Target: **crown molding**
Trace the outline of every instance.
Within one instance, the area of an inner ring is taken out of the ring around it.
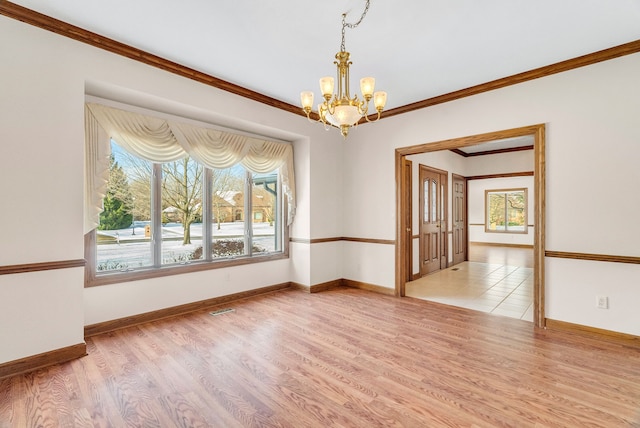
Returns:
[[[8,1],[0,0],[0,14],[81,42],[134,60],[186,78],[274,107],[283,110],[305,116],[301,108],[264,95],[251,90],[193,69],[100,35],[57,19],[48,16]]]
[[[5,0],[0,0],[0,14],[58,34],[158,68],[183,77],[301,116],[307,117],[300,107],[267,96],[232,83],[198,71],[78,27]],[[640,52],[640,40],[631,42],[524,72],[402,106],[382,112],[381,119],[417,110],[517,84],[624,56]],[[314,112],[312,118],[318,115]]]
[[[470,157],[499,154],[506,153],[521,151],[534,150],[533,144],[528,146],[524,146],[507,148],[491,150],[476,152],[467,153],[462,150],[458,149],[459,148],[450,149],[450,151],[459,155],[466,158]]]
[[[636,40],[631,42],[570,59],[517,74],[495,80],[413,103],[385,111],[380,115],[383,117],[389,117],[444,103],[517,84],[590,65],[628,55],[640,52],[640,40]]]

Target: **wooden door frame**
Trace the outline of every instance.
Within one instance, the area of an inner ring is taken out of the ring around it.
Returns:
[[[403,173],[408,170],[408,183],[406,179],[406,175],[403,176],[403,186],[406,186],[406,191],[404,195],[403,203],[401,210],[405,215],[404,221],[408,223],[404,230],[409,244],[407,250],[407,255],[405,258],[405,270],[407,275],[406,280],[411,280],[413,277],[412,267],[413,261],[413,237],[412,233],[413,217],[413,208],[412,173],[413,165],[412,161],[404,157],[402,161],[405,169]]]
[[[534,216],[535,220],[534,245],[534,321],[535,327],[545,327],[545,312],[544,261],[545,239],[545,123],[528,126],[423,144],[395,149],[396,189],[396,219],[395,274],[395,295],[401,297],[405,295],[405,287],[407,275],[407,266],[406,259],[408,249],[411,243],[406,237],[406,228],[412,225],[407,225],[402,212],[404,192],[408,191],[403,181],[405,164],[404,160],[406,156],[423,153],[466,147],[496,140],[525,136],[534,136]]]

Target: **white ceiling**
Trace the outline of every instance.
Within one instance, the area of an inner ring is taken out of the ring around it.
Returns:
[[[525,136],[509,138],[482,143],[478,145],[459,148],[459,150],[469,154],[478,153],[489,151],[508,149],[523,147],[533,146],[535,142],[533,134]]]
[[[640,39],[640,0],[372,0],[369,12],[358,28],[346,30],[346,50],[352,53],[351,79],[354,93],[359,78],[370,75],[376,77],[376,89],[388,91],[387,109],[401,106]],[[15,3],[290,104],[298,105],[300,90],[313,90],[319,99],[318,78],[335,74],[334,55],[340,48],[341,14],[348,11],[347,22],[356,22],[364,9],[365,0],[134,0],[14,0]]]

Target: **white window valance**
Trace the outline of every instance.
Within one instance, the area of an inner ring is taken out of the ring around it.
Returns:
[[[295,182],[293,164],[293,150],[290,144],[273,141],[151,116],[94,103],[86,103],[85,108],[85,137],[86,141],[85,170],[85,219],[84,232],[86,233],[98,226],[109,175],[110,139],[132,154],[148,161],[159,163],[170,162],[189,156],[206,167],[220,169],[228,168],[240,162],[247,170],[257,173],[267,173],[278,169],[283,190],[288,206],[288,219],[287,224],[291,224],[295,211]]]

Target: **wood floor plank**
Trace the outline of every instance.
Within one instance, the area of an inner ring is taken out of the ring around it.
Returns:
[[[362,290],[340,287],[314,295],[294,290],[283,290],[225,305],[235,310],[215,317],[204,311],[136,326],[87,338],[87,357],[64,364],[0,380],[0,428],[41,426],[62,427],[395,427],[640,427],[640,350],[632,344],[534,328],[531,323],[410,298],[399,299]]]

